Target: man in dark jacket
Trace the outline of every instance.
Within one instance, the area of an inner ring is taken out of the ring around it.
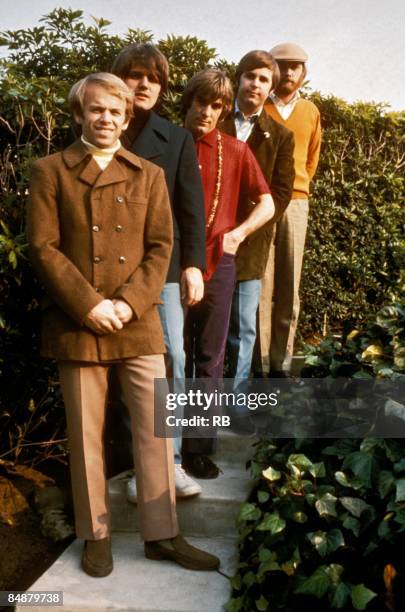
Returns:
[[[236,384],[249,377],[256,334],[256,315],[260,297],[261,279],[264,274],[269,250],[275,224],[290,201],[295,173],[293,159],[294,141],[292,132],[281,125],[267,115],[263,108],[271,90],[277,85],[279,74],[277,63],[267,51],[251,51],[242,58],[236,70],[237,90],[234,112],[219,126],[221,130],[248,143],[254,154],[269,185],[275,206],[275,214],[271,221],[247,238],[239,247],[236,260],[237,268],[237,283],[233,299],[228,341],[229,375],[237,379]]]
[[[191,307],[202,299],[204,289],[202,273],[205,267],[205,228],[203,194],[200,176],[193,140],[186,130],[171,123],[154,112],[168,86],[169,67],[166,58],[153,44],[130,44],[122,50],[113,64],[112,71],[123,79],[134,93],[134,115],[122,140],[124,146],[134,153],[155,163],[164,170],[172,211],[174,231],[174,246],[166,282],[161,295],[162,303],[159,308],[167,352],[166,359],[167,376],[174,379],[175,392],[182,392],[185,367],[185,359],[183,333],[184,321],[182,302]],[[181,436],[174,439],[176,496],[184,497],[201,493],[201,487],[185,474],[181,466]],[[128,501],[136,502],[137,496],[135,478],[128,482]]]

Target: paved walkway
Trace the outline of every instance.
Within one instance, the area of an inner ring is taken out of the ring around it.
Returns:
[[[197,572],[184,569],[171,562],[160,562],[148,560],[144,557],[142,543],[136,529],[136,508],[125,500],[126,473],[114,478],[110,484],[110,496],[112,509],[114,569],[111,575],[105,578],[91,578],[80,569],[82,542],[77,540],[70,545],[62,555],[30,589],[35,591],[62,590],[64,599],[63,612],[110,611],[163,612],[221,612],[230,595],[229,577],[233,575],[237,560],[237,535],[235,520],[241,503],[246,499],[251,485],[245,467],[245,460],[253,455],[250,439],[224,434],[219,439],[218,463],[223,470],[218,479],[200,481],[203,491],[200,496],[179,501],[177,507],[181,532],[195,545],[215,554],[221,558],[221,567],[219,572]],[[51,608],[39,606],[31,607],[17,607],[20,612],[46,610]]]

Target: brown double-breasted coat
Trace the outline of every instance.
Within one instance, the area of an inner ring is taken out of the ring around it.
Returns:
[[[163,170],[121,147],[103,173],[81,140],[79,140],[63,151],[39,160],[33,164],[28,213],[28,237],[31,260],[47,294],[44,303],[42,341],[42,355],[60,360],[76,360],[92,362],[100,362],[165,352],[157,305],[166,276],[172,247],[172,223],[170,207]],[[115,334],[96,335],[82,323],[90,310],[105,298],[121,298],[128,302],[134,313],[134,318]]]

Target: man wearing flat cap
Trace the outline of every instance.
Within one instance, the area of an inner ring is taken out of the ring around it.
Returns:
[[[309,57],[301,47],[293,43],[282,43],[272,48],[270,52],[277,62],[280,70],[280,80],[274,92],[270,93],[269,102],[264,106],[268,115],[293,132],[295,140],[294,157],[295,177],[292,198],[276,227],[274,257],[271,252],[267,265],[263,285],[259,310],[259,318],[261,365],[263,371],[270,370],[270,376],[282,377],[289,376],[299,312],[299,289],[308,217],[308,202],[310,183],[314,176],[319,158],[321,138],[320,113],[312,102],[300,97],[299,90],[307,74],[306,63]]]

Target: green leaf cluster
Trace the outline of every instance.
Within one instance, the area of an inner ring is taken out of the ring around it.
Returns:
[[[292,612],[304,610],[364,610],[371,602],[384,600],[385,588],[382,579],[386,567],[394,566],[400,571],[405,528],[405,441],[368,438],[362,441],[343,439],[262,440],[258,442],[252,464],[258,482],[248,501],[242,505],[238,519],[240,538],[240,561],[233,583],[233,595],[228,608],[232,610],[255,610],[260,597],[266,599],[269,610],[288,610]]]

